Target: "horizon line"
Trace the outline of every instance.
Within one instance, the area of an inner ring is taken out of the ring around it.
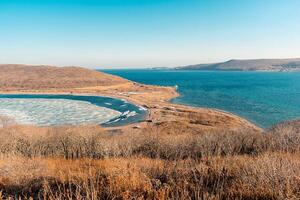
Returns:
[[[14,63],[0,63],[0,67],[2,65],[15,65],[30,66],[43,67],[41,66],[58,67],[80,67],[92,69],[97,69],[95,70],[102,69],[142,69],[161,68],[168,68],[172,69],[172,68],[188,66],[206,64],[211,64],[222,63],[235,60],[243,61],[250,60],[295,60],[299,59],[300,61],[300,56],[298,57],[278,58],[235,58],[227,59],[222,61],[208,62],[198,62],[193,64],[189,64],[169,66],[162,66],[164,65],[158,66],[159,65],[155,66],[126,66],[122,67],[118,66],[109,66],[105,67],[101,66],[95,66],[95,67],[84,65],[65,65],[45,64],[34,64]]]

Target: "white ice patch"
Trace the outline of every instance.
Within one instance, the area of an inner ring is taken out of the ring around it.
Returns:
[[[137,115],[136,111],[132,111],[125,116],[130,117]]]
[[[101,124],[106,122],[121,115],[121,113],[115,110],[97,106],[85,101],[72,100],[64,99],[30,99],[22,98],[24,99],[12,98],[0,98],[0,115],[4,115],[13,118],[17,123],[22,124],[32,124],[45,126],[52,125],[60,125],[93,124]]]
[[[122,116],[128,116],[126,115],[130,113],[129,109],[127,112],[126,110],[123,114],[122,112]]]
[[[128,103],[128,101],[124,99],[120,99],[125,103]]]
[[[141,106],[139,106],[139,110],[142,111],[147,111],[147,109],[145,107]]]
[[[124,111],[126,112],[122,113],[121,117],[122,115],[124,118],[124,116],[128,118],[129,117],[135,116],[137,114],[136,111],[131,111],[131,113],[128,109],[128,111]]]

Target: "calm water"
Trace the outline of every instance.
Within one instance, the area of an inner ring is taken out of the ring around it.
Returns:
[[[200,71],[179,71],[157,70],[104,70],[105,72],[121,76],[134,81],[146,84],[151,84],[167,86],[179,85],[178,90],[181,96],[172,100],[172,102],[182,104],[220,109],[234,113],[251,121],[262,127],[266,128],[283,121],[300,118],[300,73],[287,73],[265,72],[222,72]]]

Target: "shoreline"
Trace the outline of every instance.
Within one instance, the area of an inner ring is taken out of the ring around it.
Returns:
[[[253,124],[259,128],[263,129],[264,130],[269,128],[265,128],[249,119],[246,118],[237,114],[233,113],[229,111],[224,110],[216,108],[204,107],[200,107],[187,104],[181,103],[177,103],[169,102],[171,103],[179,105],[186,106],[194,108],[201,108],[205,109],[212,110],[219,112],[223,112],[222,113],[236,116],[248,121],[249,122]]]
[[[51,96],[51,99],[61,99],[79,101],[87,102],[95,105],[95,106],[109,109],[114,110],[120,113],[120,115],[112,118],[98,125],[109,128],[110,127],[117,127],[126,126],[131,124],[135,124],[141,121],[141,120],[145,120],[147,116],[149,111],[142,106],[133,103],[128,101],[125,99],[108,96],[91,94],[83,94],[78,93],[74,94],[70,93],[45,93],[41,92],[37,93],[2,93],[1,91],[0,95],[0,99],[2,98],[1,95],[13,95],[11,96],[28,95],[32,97],[15,97],[18,98],[24,98],[29,99],[34,98],[35,94],[37,99],[48,99],[47,96]],[[97,102],[91,102],[90,100],[80,99],[74,99],[71,97],[76,97],[81,98],[81,97],[104,98],[111,99],[114,101],[118,101],[118,103],[123,102],[123,104],[121,105],[129,104],[134,107],[134,108],[126,110],[119,108],[121,107],[117,108],[116,109],[117,103],[112,104],[112,103],[101,105]],[[124,113],[129,112],[134,112],[137,114],[133,116],[136,119],[132,119],[128,120],[127,117],[123,119],[122,117],[124,117]],[[58,97],[61,96],[66,96],[65,98],[63,97]],[[13,97],[5,97],[8,98],[15,98]],[[62,126],[60,125],[53,125],[56,126]],[[77,125],[81,125],[83,124],[79,124]],[[59,96],[56,98],[54,97]]]
[[[243,118],[232,113],[221,110],[208,108],[196,107],[172,103],[170,100],[179,96],[179,94],[174,87],[169,87],[146,85],[129,81],[128,82],[120,85],[106,86],[100,86],[64,89],[34,90],[12,90],[0,91],[0,94],[21,94],[62,95],[85,96],[99,96],[124,100],[139,107],[144,107],[148,111],[143,121],[126,125],[111,127],[103,127],[104,129],[109,130],[120,129],[125,131],[125,132],[133,128],[146,128],[152,127],[167,128],[165,127],[173,128],[177,126],[187,128],[181,131],[185,132],[190,130],[195,133],[216,130],[228,130],[228,131],[246,128],[259,132],[263,131],[263,129]]]

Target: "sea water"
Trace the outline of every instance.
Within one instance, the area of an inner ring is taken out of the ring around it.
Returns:
[[[224,110],[238,115],[245,118],[261,127],[266,128],[270,127],[275,124],[285,121],[300,118],[300,73],[294,72],[240,72],[232,71],[228,72],[220,71],[186,71],[164,70],[102,70],[105,72],[120,76],[140,83],[167,86],[178,86],[178,90],[180,96],[170,101],[181,104],[199,107],[204,107]]]

